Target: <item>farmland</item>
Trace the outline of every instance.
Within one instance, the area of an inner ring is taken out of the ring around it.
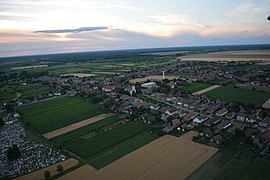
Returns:
[[[93,137],[81,142],[74,143],[67,147],[70,150],[76,154],[84,158],[90,158],[97,153],[106,149],[114,145],[130,138],[144,131],[148,126],[145,124],[139,123],[135,123],[137,124],[127,124],[116,127],[108,131],[106,131]]]
[[[218,88],[213,90],[206,93],[207,96],[214,98],[218,98],[227,102],[241,103],[246,104],[253,104],[257,106],[261,106],[270,96],[270,94],[266,92],[263,92],[238,88],[226,86],[222,86]]]
[[[163,76],[159,76],[158,75],[154,76],[147,76],[143,78],[141,78],[133,79],[128,82],[133,83],[140,82],[138,83],[144,82],[148,80],[157,81],[161,81],[163,78]],[[170,80],[179,78],[180,77],[174,76],[165,76],[165,78]]]
[[[43,102],[43,103],[34,104],[26,106],[20,109],[23,115],[23,119],[25,123],[29,124],[37,131],[42,134],[51,131],[61,128],[88,118],[95,116],[104,112],[100,107],[80,98],[66,97],[59,98]]]
[[[185,56],[183,56],[179,57],[183,60],[187,60],[187,61],[191,60],[198,61],[250,61],[254,60],[259,61],[266,61],[264,62],[270,61],[269,55],[270,57],[270,51],[268,50],[251,50],[249,51],[231,51],[217,52],[211,53],[197,54]]]
[[[128,154],[120,159],[101,169],[96,171],[91,167],[85,166],[63,176],[62,179],[71,179],[75,177],[80,177],[81,180],[87,179],[90,175],[94,179],[107,179],[113,177],[113,179],[180,179],[178,178],[184,179],[200,166],[202,164],[209,159],[212,155],[216,153],[217,149],[215,148],[193,142],[185,136],[186,137],[180,138],[167,135],[155,140],[139,149]],[[81,173],[86,173],[87,171],[88,176],[81,176]],[[193,132],[187,134],[193,133]]]
[[[184,85],[180,87],[180,90],[183,91],[191,93],[194,93],[203,89],[207,88],[211,86],[211,84],[205,83],[200,83],[194,82],[196,83],[191,83]]]

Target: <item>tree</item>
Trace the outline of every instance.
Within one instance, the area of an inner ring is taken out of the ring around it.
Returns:
[[[0,126],[1,128],[4,124],[3,118],[0,118]]]
[[[21,153],[19,148],[15,143],[11,148],[10,146],[7,152],[7,156],[9,160],[13,160],[18,159],[21,155]]]
[[[63,171],[63,167],[60,163],[57,167],[57,172],[62,172]]]
[[[45,179],[49,179],[51,175],[50,171],[45,171],[44,174]]]

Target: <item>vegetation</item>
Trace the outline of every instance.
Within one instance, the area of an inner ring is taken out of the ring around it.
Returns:
[[[11,148],[10,146],[7,152],[7,157],[9,160],[13,160],[17,159],[21,156],[21,152],[19,148],[15,143]]]
[[[44,174],[45,179],[49,179],[51,176],[51,175],[50,171],[45,171]]]
[[[226,86],[222,86],[218,88],[210,91],[206,93],[206,95],[213,98],[217,98],[223,100],[227,102],[241,103],[246,105],[251,104],[253,104],[257,106],[261,106],[270,96],[270,94],[266,92],[263,92],[238,88]]]
[[[80,98],[68,97],[62,97],[36,104],[29,105],[24,107],[20,109],[23,115],[22,117],[25,123],[29,124],[36,130],[40,133],[44,133],[55,130],[80,121],[100,114],[104,112],[99,106],[91,103],[85,100]]]
[[[180,86],[179,90],[180,88],[180,92],[181,91],[192,93],[194,93],[203,89],[205,89],[211,86],[211,84],[206,83],[202,83],[197,82],[193,83],[190,83],[183,86]]]
[[[60,164],[58,165],[57,166],[57,172],[62,172],[64,169],[62,165]]]

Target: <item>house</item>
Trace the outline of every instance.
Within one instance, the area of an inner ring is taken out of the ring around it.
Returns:
[[[151,89],[141,89],[142,94],[149,95],[154,91]]]
[[[201,136],[205,136],[205,137],[209,138],[213,136],[213,132],[208,128],[204,130],[201,134]]]
[[[130,98],[131,97],[125,94],[121,95],[120,98],[122,100],[126,100]]]
[[[187,113],[186,112],[182,110],[178,110],[178,115],[180,118],[184,117]]]
[[[228,109],[225,107],[221,109],[216,112],[216,116],[222,117],[223,116],[228,113]]]
[[[145,113],[141,115],[140,118],[144,121],[145,121],[150,117],[152,116],[148,113]]]
[[[111,92],[116,88],[113,86],[105,86],[101,88],[103,89],[102,90],[106,92]]]
[[[233,120],[231,119],[235,118],[236,114],[235,112],[230,112],[232,113],[227,113],[225,116],[226,119]]]
[[[152,110],[156,111],[161,107],[156,104],[151,104],[150,107],[151,111]]]
[[[267,117],[263,119],[259,124],[261,127],[270,127],[270,117]]]
[[[270,130],[268,130],[264,132],[260,137],[260,139],[263,143],[270,142]]]
[[[177,98],[170,94],[170,96],[169,94],[166,98],[166,101],[173,101],[177,99]]]
[[[193,121],[195,123],[196,123],[200,124],[204,122],[209,118],[205,115],[200,115],[196,117]]]
[[[171,116],[177,113],[179,111],[175,108],[170,108],[172,109],[168,109],[165,113],[166,114],[169,116]]]
[[[252,123],[256,123],[258,118],[257,119],[257,115],[255,113],[250,115],[246,118],[246,122]]]
[[[246,115],[242,113],[238,113],[237,116],[237,120],[240,121],[244,122],[246,118]]]
[[[175,127],[179,126],[180,124],[181,126],[181,121],[178,119],[173,119],[172,121],[172,125]]]
[[[211,140],[213,142],[217,144],[218,145],[222,144],[224,141],[224,140],[221,135],[217,134],[219,135],[214,136]]]
[[[238,129],[242,131],[243,131],[243,129],[247,126],[241,123],[234,123],[233,122],[232,127],[229,128],[227,132],[233,134],[235,134],[235,131]]]
[[[217,125],[219,126],[217,126],[219,130],[223,130],[231,126],[231,122],[227,120],[224,121],[219,124]]]
[[[185,121],[189,121],[193,120],[196,116],[197,115],[193,112],[189,112],[184,118]]]
[[[204,123],[204,125],[205,125],[209,127],[218,123],[218,121],[219,123],[221,119],[222,118],[218,117],[215,116],[211,118]]]
[[[165,131],[164,132],[168,133],[174,130],[172,129],[175,127],[171,126],[167,126],[161,130]]]
[[[155,122],[156,121],[156,117],[155,116],[151,116],[149,117],[145,120],[143,121],[146,123],[151,124]]]

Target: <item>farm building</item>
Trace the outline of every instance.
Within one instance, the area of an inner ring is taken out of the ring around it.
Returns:
[[[141,84],[141,87],[145,88],[150,89],[158,87],[156,83],[154,82],[147,82],[149,83],[145,83]]]

